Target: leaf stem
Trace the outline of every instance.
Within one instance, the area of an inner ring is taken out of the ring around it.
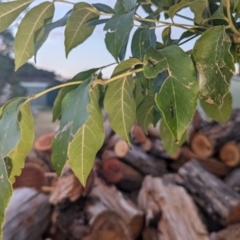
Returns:
[[[185,19],[189,21],[192,21],[193,23],[194,19],[184,16],[180,14],[176,13],[175,16],[177,16],[181,18]]]
[[[125,77],[131,75],[135,73],[142,72],[143,70],[143,68],[138,69],[133,71],[130,71],[126,73],[121,74],[107,80],[99,80],[101,79],[95,80],[93,81],[92,86],[93,87],[99,84],[100,85],[105,85],[117,80],[123,77]]]

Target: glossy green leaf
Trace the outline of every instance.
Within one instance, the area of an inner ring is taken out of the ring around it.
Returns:
[[[6,2],[1,2],[0,5],[0,32],[1,32],[10,26],[19,15],[32,3],[32,0],[16,0],[18,1]]]
[[[54,4],[49,2],[43,2],[30,10],[24,17],[19,26],[16,34],[14,47],[15,51],[15,70],[19,69],[22,65],[28,61],[34,54],[34,45],[37,40],[42,36],[43,32],[42,27],[47,24],[51,22],[53,17],[54,11]]]
[[[89,106],[88,105],[89,116],[87,120],[81,127],[78,131],[69,145],[68,153],[69,157],[69,161],[68,162],[73,171],[78,178],[84,187],[86,185],[86,181],[93,166],[94,161],[97,153],[103,144],[104,140],[103,116],[99,105],[99,101],[100,95],[99,86],[90,89],[90,96],[91,102]]]
[[[216,104],[212,104],[207,102],[206,99],[201,99],[200,102],[201,106],[206,114],[207,114],[207,116],[218,122],[223,123],[227,122],[231,114],[232,110],[232,97],[230,93],[228,93],[224,98],[222,107],[219,108]]]
[[[69,92],[64,98],[62,102],[62,114],[59,129],[55,135],[52,142],[52,162],[58,175],[60,174],[64,165],[68,159],[68,150],[69,144],[72,140],[80,128],[85,122],[88,118],[89,114],[87,110],[87,107],[89,103],[89,92],[88,81],[85,81],[77,88]]]
[[[18,117],[18,122],[20,130],[21,136],[17,146],[8,154],[8,158],[11,159],[12,167],[11,171],[10,169],[9,179],[12,183],[15,182],[15,177],[20,175],[23,167],[24,167],[25,159],[28,153],[31,151],[34,140],[34,120],[31,112],[31,108],[29,102],[28,103],[24,103],[19,107],[18,111],[20,115],[20,120]]]
[[[181,146],[187,139],[187,131],[185,131],[180,140],[178,144],[177,142],[176,144],[175,139],[169,130],[168,126],[167,126],[165,121],[162,117],[160,124],[160,131],[161,139],[163,143],[163,145],[165,149],[171,157],[175,155],[177,151]]]
[[[201,97],[206,98],[209,103],[213,103],[221,107],[223,103],[223,98],[228,92],[229,87],[230,83],[230,79],[232,76],[235,68],[234,65],[234,59],[231,53],[230,54],[231,41],[229,37],[225,32],[224,26],[217,26],[212,29],[206,30],[198,40],[197,40],[193,50],[193,57],[198,72],[198,76],[200,89],[200,93]]]
[[[72,10],[71,10],[67,12],[64,17],[56,21],[46,25],[47,26],[44,26],[43,34],[38,40],[35,44],[34,49],[35,62],[36,62],[36,58],[37,52],[46,40],[50,32],[56,28],[65,26]]]
[[[59,92],[54,102],[53,109],[52,108],[53,117],[52,121],[54,122],[61,117],[61,108],[62,102],[67,93],[73,90],[80,86],[76,84],[77,85],[70,85],[62,88]],[[81,72],[75,75],[69,82],[82,81],[83,81],[91,77],[95,72],[99,70],[99,68],[94,68],[89,70]]]
[[[132,53],[133,57],[137,57],[138,58],[143,59],[144,53],[145,55],[145,50],[149,47],[157,48],[156,47],[156,39],[155,30],[149,28],[155,26],[155,24],[150,24],[148,25],[142,25],[142,28],[138,28],[135,32],[132,39],[131,48]]]
[[[93,32],[95,28],[94,26],[92,27],[86,27],[87,23],[91,20],[95,19],[95,20],[99,18],[99,16],[98,11],[93,8],[90,4],[84,2],[80,2],[75,4],[72,12],[68,20],[65,30],[65,46],[66,56],[69,56],[68,55],[71,50],[79,45],[85,41]]]
[[[98,11],[106,13],[115,14],[115,12],[110,6],[100,3],[96,3],[98,4],[92,4]]]
[[[164,29],[162,32],[162,39],[165,46],[168,46],[172,44],[171,35],[171,26],[169,26],[165,28]]]
[[[86,27],[95,26],[105,23],[109,20],[109,18],[107,19],[101,19],[93,20],[89,21],[86,25]]]
[[[117,61],[122,48],[126,42],[126,37],[127,39],[132,28],[133,22],[134,11],[131,11],[131,12],[123,14],[117,14],[113,15],[111,19],[108,20],[104,28],[107,31],[105,39],[105,43],[108,50],[116,60]]]
[[[125,9],[127,12],[131,11],[135,8],[137,1],[138,0],[123,0],[122,3],[123,1],[123,5]]]
[[[0,133],[1,131],[0,138],[0,180],[1,184],[0,199],[0,206],[1,204],[0,213],[0,239],[2,236],[2,226],[4,221],[5,211],[8,205],[10,198],[12,194],[12,187],[10,182],[8,178],[8,171],[4,159],[8,157],[9,153],[16,147],[17,147],[18,143],[21,138],[21,134],[18,122],[18,110],[19,106],[23,103],[25,99],[19,98],[8,103],[3,109],[2,117],[0,120]]]
[[[133,79],[131,75],[119,78],[113,82],[108,84],[108,87],[105,94],[104,103],[104,107],[109,117],[109,121],[112,128],[119,136],[129,144],[130,144],[129,133],[134,122],[136,118],[136,105],[133,94],[134,84]],[[113,73],[113,77],[125,72],[129,72],[132,67],[138,64],[141,64],[141,61],[137,59],[132,58],[119,64],[115,69]]]
[[[147,135],[148,131],[148,127],[150,123],[153,123],[153,116],[155,101],[154,103],[154,98],[150,96],[146,96],[140,105],[137,110],[137,120],[139,124],[145,132]]]
[[[187,128],[196,110],[198,94],[198,83],[194,66],[192,61],[184,51],[176,45],[172,45],[159,51],[151,48],[147,50],[147,52],[144,57],[144,73],[147,78],[153,78],[157,76],[157,74],[166,70],[168,73],[166,78],[159,92],[156,96],[155,100],[158,107],[162,113],[163,117],[175,140],[179,141]]]

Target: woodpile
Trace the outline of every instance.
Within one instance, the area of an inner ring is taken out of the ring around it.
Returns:
[[[67,164],[64,168],[61,177],[57,178],[50,161],[52,132],[36,140],[34,147],[37,158],[28,158],[22,173],[16,180],[14,186],[16,195],[23,190],[34,188],[38,194],[19,202],[19,210],[14,213],[10,205],[7,220],[4,226],[5,236],[9,235],[13,227],[24,232],[24,237],[18,237],[19,240],[27,240],[26,234],[31,235],[36,227],[33,222],[28,233],[27,225],[22,224],[22,217],[32,214],[36,214],[36,222],[44,221],[42,228],[36,231],[32,240],[126,240],[240,240],[240,110],[234,110],[228,122],[224,124],[207,121],[197,112],[189,129],[189,141],[183,144],[173,157],[165,151],[158,129],[150,125],[147,135],[137,124],[132,128],[131,135],[133,144],[130,148],[123,140],[112,131],[106,117],[104,124],[106,137],[103,145],[97,155],[93,169],[84,188]],[[40,196],[44,196],[43,205],[47,203],[46,211],[41,210]],[[36,197],[36,208],[32,209],[29,201],[33,201]],[[38,181],[34,180],[34,175],[38,177]],[[26,208],[26,213],[21,210]],[[15,239],[9,237],[5,239]]]

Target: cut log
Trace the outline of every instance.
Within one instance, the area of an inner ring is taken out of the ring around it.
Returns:
[[[131,135],[134,142],[134,143],[139,144],[143,143],[145,142],[147,138],[146,135],[143,130],[139,125],[135,124],[132,128],[131,131]]]
[[[235,169],[230,172],[226,177],[224,181],[224,182],[236,192],[240,193],[240,169],[239,167]]]
[[[49,223],[50,219],[50,205],[48,201],[48,196],[44,194],[38,192],[34,189],[30,188],[21,188],[14,190],[9,206],[6,211],[6,217],[3,229],[3,240],[39,240]]]
[[[129,146],[127,144],[124,140],[120,140],[117,142],[116,143],[114,147],[114,151],[117,157],[124,157],[126,155],[129,150]]]
[[[143,232],[142,235],[142,239],[145,240],[156,240],[160,239],[158,237],[158,232],[156,228],[154,228],[146,227]]]
[[[182,166],[179,170],[178,174],[182,177],[183,181],[181,184],[186,188],[198,205],[202,207],[208,214],[221,224],[226,225],[232,224],[240,221],[239,209],[240,207],[240,195],[236,193],[231,189],[223,182],[204,169],[201,165],[197,160],[191,160]]]
[[[114,183],[123,190],[126,191],[133,191],[138,189],[142,186],[141,185],[143,178],[142,174],[141,174],[136,170],[129,165],[115,158],[111,158],[109,159],[104,161],[102,167],[103,173],[106,178],[109,182]]]
[[[183,188],[172,184],[164,185],[161,178],[154,178],[150,176],[146,176],[144,180],[139,194],[138,201],[140,207],[145,211],[147,227],[152,227],[156,226],[158,231],[158,239],[165,240],[207,240],[209,239],[207,231],[200,219],[196,207],[191,199],[191,198]]]
[[[240,224],[233,224],[235,225],[231,225],[227,227],[227,228],[220,231],[216,233],[215,232],[211,234],[211,240],[239,240],[240,238]]]
[[[116,143],[121,140],[121,137],[119,135],[115,134],[111,136],[107,142],[106,147],[106,149],[113,149]]]
[[[134,239],[138,237],[140,234],[142,230],[144,221],[143,212],[132,202],[128,199],[123,196],[121,192],[117,190],[115,186],[107,186],[101,179],[97,178],[95,178],[95,183],[90,194],[90,196],[99,198],[104,205],[108,207],[111,211],[113,211],[117,214],[122,218],[129,228],[132,235],[131,235]]]
[[[150,155],[143,151],[140,147],[134,146],[133,146],[131,150],[128,151],[127,155],[121,160],[130,165],[136,169],[141,173],[144,175],[148,175],[149,174],[153,176],[161,176],[165,173],[167,172],[166,167],[166,162],[163,160]]]
[[[111,158],[117,158],[116,153],[115,155],[114,151],[107,149],[105,149],[102,153],[101,158],[103,161],[107,160]]]
[[[141,145],[140,143],[140,147],[145,151],[148,152],[152,149],[153,145],[152,141],[148,138],[146,138],[145,143],[144,141]]]
[[[238,144],[232,141],[226,143],[221,147],[219,155],[220,155],[220,159],[221,159],[223,163],[230,167],[234,167],[238,165],[239,165],[240,161],[240,153]]]
[[[115,213],[110,211],[109,211],[99,214],[92,225],[90,234],[84,238],[82,239],[85,240],[133,240],[133,239],[130,232],[129,231],[128,227],[121,217]]]

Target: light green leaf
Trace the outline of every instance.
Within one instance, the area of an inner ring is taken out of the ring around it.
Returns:
[[[134,11],[130,11],[132,12],[121,14],[117,14],[113,15],[111,19],[108,20],[104,28],[105,31],[109,31],[106,33],[105,42],[106,46],[108,50],[116,60],[117,62],[120,53],[123,47],[126,42],[126,38],[128,39],[129,34],[132,28],[133,22]]]
[[[188,55],[179,47],[177,45],[173,45],[158,51],[151,48],[148,49],[144,57],[144,73],[147,78],[154,78],[160,72],[167,71],[166,79],[161,87],[160,92],[156,95],[155,100],[158,107],[162,113],[163,117],[175,140],[179,141],[187,128],[195,112],[197,104],[198,94],[198,83],[194,66],[192,61]]]
[[[19,1],[5,2],[1,2],[0,5],[0,32],[1,32],[10,26],[14,21],[32,2],[32,0],[17,0]]]
[[[96,4],[92,4],[98,11],[106,13],[115,14],[115,11],[109,6],[104,4],[98,3]]]
[[[176,144],[175,139],[169,130],[168,125],[167,127],[166,123],[162,117],[160,124],[160,131],[161,139],[163,143],[163,145],[166,151],[167,151],[170,156],[174,156],[175,155],[177,151],[181,146],[187,139],[187,131],[185,131],[180,140],[178,144],[177,142]]]
[[[206,99],[201,99],[200,102],[201,106],[206,114],[207,114],[207,116],[218,122],[223,123],[227,122],[231,114],[232,110],[232,97],[230,93],[228,93],[224,98],[222,107],[219,108],[216,104],[212,104],[207,102]]]
[[[34,54],[34,45],[37,40],[42,36],[43,32],[42,27],[47,24],[51,22],[53,17],[54,11],[54,4],[49,2],[44,2],[31,9],[24,17],[18,28],[18,30],[16,34],[14,47],[15,51],[15,70],[19,69],[22,65],[28,61]]]
[[[5,162],[5,158],[7,158],[10,152],[17,146],[21,136],[20,130],[18,122],[18,107],[26,100],[23,98],[17,98],[19,99],[13,100],[6,105],[3,109],[2,117],[0,120],[0,133],[1,131],[0,138],[0,181],[1,185],[0,198],[0,227],[1,225],[0,232],[0,238],[2,238],[2,226],[4,221],[5,211],[8,205],[10,198],[12,194],[12,187],[10,182],[8,178],[8,173],[7,168]]]
[[[209,103],[213,103],[221,107],[223,103],[223,99],[228,92],[230,83],[230,79],[232,76],[235,68],[234,65],[234,59],[231,53],[230,54],[231,41],[229,37],[225,32],[225,26],[217,26],[212,29],[206,30],[202,35],[196,42],[193,51],[193,57],[198,72],[198,76],[200,89],[200,93],[201,97],[206,98]]]
[[[104,103],[104,107],[109,116],[109,121],[112,128],[119,136],[129,144],[130,144],[129,133],[134,122],[136,117],[136,105],[133,93],[134,85],[133,79],[131,75],[120,78],[120,79],[108,84],[108,87],[105,94]],[[141,64],[141,61],[137,59],[132,58],[119,64],[115,69],[113,73],[112,77],[116,76],[125,72],[129,72],[133,66]]]
[[[99,18],[99,12],[91,6],[91,5],[84,2],[80,2],[75,4],[72,12],[68,20],[65,30],[65,48],[66,56],[68,56],[69,52],[74,48],[84,42],[93,32],[95,28],[95,26],[90,27],[86,27],[87,23],[91,20],[95,19],[95,20]]]
[[[171,35],[171,26],[169,26],[165,28],[162,32],[162,39],[165,46],[168,46],[172,44]]]
[[[8,159],[11,160],[12,165],[12,169],[8,170],[10,172],[9,177],[9,179],[12,183],[15,182],[15,176],[19,176],[21,173],[23,166],[24,168],[25,159],[28,153],[31,151],[34,139],[34,122],[33,117],[31,113],[31,108],[29,103],[24,103],[19,107],[18,111],[20,115],[20,120],[18,120],[21,136],[17,146],[8,154]]]
[[[135,8],[137,1],[138,0],[123,0],[122,3],[123,1],[123,5],[125,9],[127,12],[131,11]]]
[[[146,96],[140,105],[137,110],[137,120],[139,124],[145,132],[147,135],[148,131],[148,127],[150,123],[153,123],[153,116],[155,101],[154,103],[154,98],[150,96]]]
[[[87,110],[87,107],[89,103],[89,96],[88,81],[85,81],[77,88],[69,92],[64,98],[62,102],[62,114],[59,129],[55,135],[52,142],[52,162],[58,175],[60,174],[64,165],[68,159],[68,150],[69,144],[72,140],[79,129],[85,122],[88,118],[89,114]]]
[[[64,17],[56,21],[51,23],[44,26],[43,34],[38,40],[35,44],[34,49],[35,62],[36,62],[36,58],[37,52],[46,40],[50,32],[56,28],[60,27],[65,26],[72,10],[71,10],[67,12]]]
[[[54,122],[61,117],[61,108],[62,102],[67,93],[73,90],[80,86],[76,84],[77,85],[72,85],[64,87],[60,90],[54,102],[53,109],[52,108],[53,117],[52,121]],[[74,76],[69,82],[82,81],[89,79],[95,72],[99,70],[99,68],[95,68],[93,69],[87,70],[79,73]]]
[[[101,110],[99,106],[99,101],[100,95],[99,86],[90,89],[90,94],[91,104],[88,106],[89,116],[87,120],[81,127],[78,131],[69,145],[68,153],[69,157],[69,161],[68,162],[73,171],[80,181],[84,187],[85,186],[89,174],[93,166],[94,161],[97,153],[103,144],[104,140],[103,116]]]

